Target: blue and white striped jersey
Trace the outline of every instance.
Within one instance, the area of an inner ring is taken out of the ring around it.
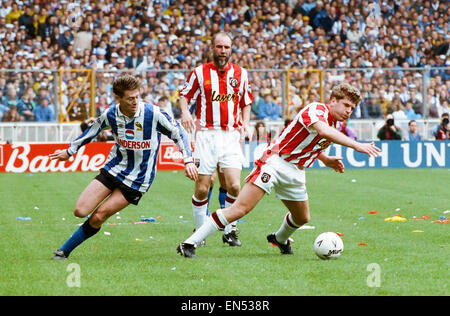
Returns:
[[[111,129],[116,143],[111,150],[104,168],[108,172],[130,188],[146,193],[150,187],[156,172],[157,158],[160,145],[161,133],[172,139],[181,151],[185,163],[192,162],[192,153],[187,135],[182,126],[165,112],[155,105],[139,102],[138,110],[133,118],[130,118],[120,112],[118,104],[111,107],[106,111],[76,139],[70,143],[68,154],[72,155],[78,151],[80,147],[90,142],[104,129]]]

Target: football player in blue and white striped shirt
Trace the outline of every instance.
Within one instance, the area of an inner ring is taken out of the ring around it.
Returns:
[[[53,259],[66,259],[76,247],[99,231],[103,223],[111,216],[131,204],[137,205],[143,193],[147,192],[155,176],[158,152],[162,133],[174,141],[182,153],[185,165],[185,175],[192,180],[196,180],[198,176],[197,169],[194,164],[187,134],[180,124],[155,105],[143,103],[139,99],[140,81],[131,75],[125,75],[116,79],[113,84],[113,92],[118,100],[118,104],[111,107],[106,111],[76,139],[71,142],[68,150],[58,150],[50,155],[51,159],[68,160],[78,149],[92,140],[104,129],[111,128],[116,143],[111,149],[107,162],[96,177],[85,189],[76,203],[74,210],[74,215],[81,218],[91,215],[85,222],[59,249],[55,251]]]

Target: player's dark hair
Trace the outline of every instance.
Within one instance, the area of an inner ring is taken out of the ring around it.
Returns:
[[[120,97],[123,97],[125,91],[133,90],[138,89],[141,87],[141,83],[139,79],[133,76],[129,75],[123,75],[114,80],[113,85],[113,93]]]
[[[361,95],[359,90],[348,83],[344,82],[339,84],[332,89],[331,98],[335,97],[338,100],[345,98],[346,98],[352,102],[357,105],[361,100]]]

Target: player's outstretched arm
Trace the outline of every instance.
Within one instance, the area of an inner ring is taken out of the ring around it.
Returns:
[[[67,150],[56,150],[55,152],[49,155],[50,159],[54,160],[55,159],[59,160],[60,161],[65,161],[69,159],[70,157],[70,156],[67,152]]]
[[[380,149],[374,145],[374,142],[368,143],[361,143],[354,140],[348,137],[334,128],[321,121],[318,121],[311,125],[317,131],[320,136],[338,144],[352,148],[359,152],[367,154],[367,155],[376,157],[379,155]]]
[[[326,166],[336,171],[336,172],[343,173],[345,168],[343,163],[342,162],[343,157],[328,156],[323,153],[321,153],[318,157],[318,159],[322,161],[325,165]]]
[[[190,162],[185,164],[185,173],[186,177],[187,177],[192,180],[195,181],[198,179],[198,172],[197,168],[193,162]]]
[[[107,128],[110,128],[107,118],[108,111],[115,111],[112,107],[106,111],[99,117],[91,122],[91,123],[86,129],[83,133],[74,140],[70,142],[68,149],[62,152],[57,150],[54,154],[49,155],[51,159],[58,159],[62,161],[68,160],[71,156],[75,154],[81,147],[89,143],[96,137],[100,134],[101,131]]]
[[[366,153],[367,155],[376,157],[379,156],[380,149],[374,145],[374,142],[368,143],[361,143],[357,142],[357,144],[355,147],[351,147],[353,148],[357,151],[362,153]]]

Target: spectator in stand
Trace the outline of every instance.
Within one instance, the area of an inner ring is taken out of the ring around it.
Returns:
[[[15,86],[11,83],[9,83],[6,88],[6,95],[4,95],[1,102],[5,105],[13,104],[17,105],[20,100],[20,99],[17,94],[17,90]]]
[[[369,98],[368,104],[367,102],[366,105],[367,114],[369,118],[378,119],[383,118],[383,112],[380,104],[378,101],[378,95],[372,94],[371,94]]]
[[[447,108],[448,110],[448,103],[450,96],[449,92],[450,90],[450,84],[449,80],[447,83],[447,87],[444,85],[442,85],[439,89],[439,103],[443,105],[444,108],[439,108],[439,110],[441,113],[446,112],[448,111],[444,109]],[[447,102],[447,107],[443,104],[446,102]]]
[[[404,110],[404,107],[401,102],[397,102],[399,103],[395,103],[395,107],[393,109],[392,116],[393,116],[395,120],[407,120],[408,118]]]
[[[298,94],[296,93],[296,89],[292,84],[289,88],[289,102],[287,106],[288,106],[288,117],[291,118],[295,117],[296,114],[302,109],[303,105],[304,105],[302,100]]]
[[[25,121],[33,121],[35,120],[35,116],[34,111],[36,107],[34,100],[33,102],[33,97],[34,96],[29,93],[25,93],[22,97],[18,104],[18,111],[21,116],[24,117]]]
[[[17,1],[13,1],[11,7],[12,5],[12,7],[10,11],[6,16],[6,23],[13,23],[14,21],[18,21],[21,15],[23,15],[23,11],[19,8],[18,3],[15,2]]]
[[[172,110],[172,105],[167,96],[162,96],[158,99],[157,104],[157,105],[169,115],[169,116],[174,117],[174,114]]]
[[[138,55],[138,51],[139,50],[135,49],[131,51],[131,56],[128,56],[125,60],[125,67],[128,68],[135,69],[143,62],[143,58],[142,57]]]
[[[349,126],[348,125],[348,120],[349,122],[348,118],[347,120],[340,122],[339,123],[337,129],[350,138],[354,140],[357,140],[357,136],[355,131]]]
[[[377,137],[381,140],[401,140],[402,138],[402,132],[400,128],[399,127],[395,125],[394,118],[391,113],[386,116],[386,121],[384,125],[380,128],[377,134]]]
[[[34,113],[36,120],[36,121],[43,122],[51,122],[55,120],[55,115],[52,107],[50,104],[50,100],[47,98],[43,98],[40,100],[40,104],[35,108]]]
[[[268,132],[266,126],[266,125],[263,121],[259,121],[257,122],[256,123],[254,129],[252,140],[257,142],[258,144],[261,143],[267,143],[268,141]]]
[[[35,103],[40,103],[41,99],[42,99],[46,98],[50,100],[51,96],[50,92],[46,83],[40,83],[38,90],[37,96],[35,98]],[[53,110],[55,110],[54,107]]]
[[[356,22],[353,22],[351,25],[350,30],[347,31],[346,36],[350,43],[352,48],[357,49],[359,48],[361,41],[362,38],[364,34],[361,30]]]
[[[335,9],[335,7],[334,6],[332,11],[330,4],[328,3],[325,4],[321,1],[317,1],[316,6],[314,18],[312,18],[314,28],[322,27],[325,31],[327,34],[331,31],[334,20],[337,18]]]
[[[96,116],[100,116],[102,113],[108,109],[109,109],[109,106],[107,102],[107,98],[105,96],[101,95],[100,94],[98,101],[95,106],[96,112]]]
[[[25,7],[25,12],[19,17],[18,21],[20,26],[25,26],[23,27],[28,28],[32,23],[32,17],[34,12],[33,11],[30,5],[26,4]]]
[[[316,2],[312,0],[308,0],[304,1],[298,1],[298,3],[294,10],[294,12],[298,12],[303,14],[304,15],[309,15],[312,9],[313,10],[316,6]]]
[[[449,100],[448,102],[448,100],[444,100],[441,105],[438,109],[438,111],[440,114],[441,117],[444,113],[450,114]]]
[[[274,102],[272,94],[270,91],[266,91],[264,97],[264,102],[260,104],[259,109],[259,119],[263,119],[276,120],[280,119],[281,110],[280,106],[276,103]]]
[[[59,35],[58,40],[59,45],[63,50],[67,51],[69,47],[73,43],[74,39],[73,33],[72,33],[70,28],[66,26],[64,27],[63,28],[63,33]]]
[[[388,101],[391,102],[393,101],[395,94],[395,85],[389,85],[388,90],[384,91],[384,93],[383,98]]]
[[[406,114],[407,119],[411,120],[414,119],[419,119],[423,117],[421,115],[416,113],[413,108],[413,104],[411,101],[407,101],[405,105],[404,111]]]
[[[253,97],[254,99],[251,107],[251,111],[250,115],[251,120],[253,120],[258,119],[259,115],[259,110],[260,106],[264,101],[265,100],[261,97],[259,88],[254,87],[252,90]]]
[[[427,97],[428,113],[428,117],[433,118],[438,118],[439,116],[440,101],[438,95],[436,95],[436,90],[433,88],[429,88],[427,91]]]
[[[92,41],[93,35],[90,28],[89,22],[85,21],[81,26],[79,31],[75,34],[73,46],[74,50],[80,49],[78,50],[82,51],[87,50],[91,51],[92,47]]]
[[[126,70],[125,63],[125,59],[123,58],[118,58],[116,66],[117,70]]]
[[[415,89],[415,85],[413,84],[411,84],[409,88],[410,88],[409,93],[409,98],[410,99],[406,100],[412,103],[412,107],[416,113],[421,115],[422,117],[423,115],[423,102],[420,95],[419,95]]]
[[[22,121],[22,117],[20,115],[17,110],[17,106],[15,105],[11,105],[13,106],[10,106],[8,111],[7,112],[3,114],[2,121],[3,122],[18,122]]]

